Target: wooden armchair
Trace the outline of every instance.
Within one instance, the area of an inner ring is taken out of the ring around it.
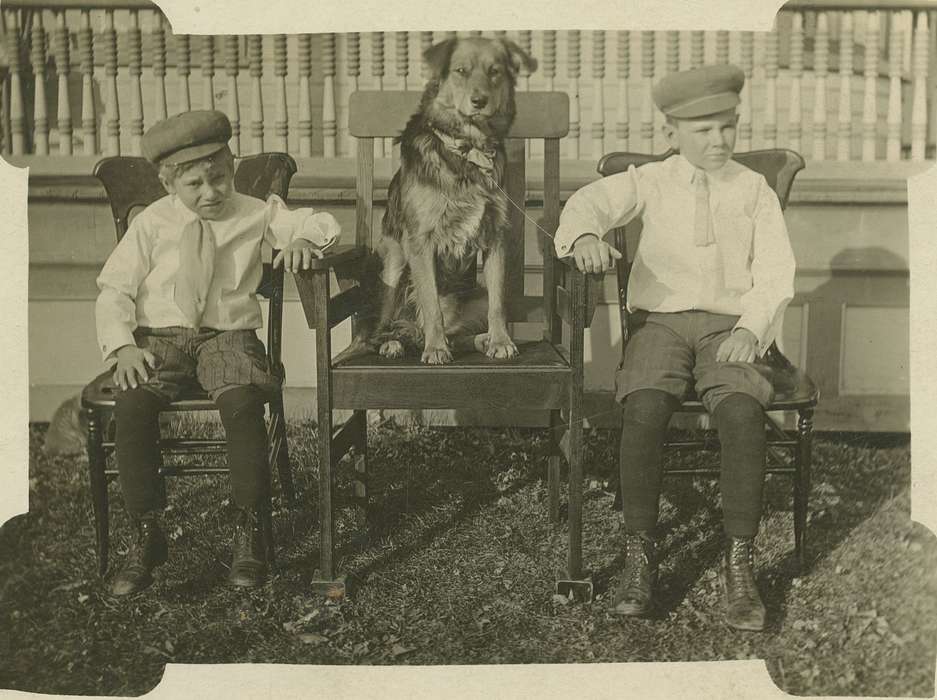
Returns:
[[[108,566],[109,533],[108,480],[117,476],[117,469],[107,467],[107,456],[113,453],[115,445],[110,419],[115,399],[112,372],[107,370],[82,390],[81,405],[87,419],[87,443],[90,482],[95,522],[99,572],[103,576]],[[158,179],[157,169],[145,158],[118,156],[101,159],[95,166],[94,174],[104,186],[112,212],[118,241],[124,236],[134,215],[167,193]],[[296,171],[295,161],[285,153],[265,153],[236,159],[234,183],[236,191],[265,199],[273,193],[286,199],[291,178]],[[269,366],[285,378],[285,372],[281,359],[281,336],[284,272],[265,262],[263,276],[258,292],[269,301],[266,350]],[[281,489],[289,502],[294,501],[294,489],[288,451],[282,393],[267,397],[269,414],[268,431],[269,465],[276,465]],[[167,438],[160,441],[164,455],[190,455],[223,454],[226,449],[226,440]],[[195,391],[170,404],[165,412],[216,411],[215,403],[203,391]],[[226,473],[227,468],[186,463],[184,466],[167,464],[160,469],[163,476],[184,476]]]
[[[806,524],[811,477],[812,453],[813,411],[818,402],[819,392],[813,381],[782,354],[776,343],[772,343],[764,357],[772,367],[775,399],[767,408],[768,452],[768,473],[793,476],[793,512],[796,560],[801,571],[806,569]],[[782,209],[786,208],[795,176],[805,165],[803,158],[796,152],[784,149],[768,149],[734,154],[734,159],[764,176],[768,184],[778,196]],[[640,232],[640,222],[614,230],[615,245],[624,255],[617,265],[617,275],[623,351],[628,338],[627,287],[635,246],[628,246]],[[607,154],[599,161],[597,169],[601,175],[607,176],[669,157],[672,151],[659,155],[619,152]],[[716,431],[707,431],[701,438],[668,442],[664,447],[672,449],[699,449],[717,444]],[[704,469],[669,468],[664,474],[690,476],[718,476],[718,467]],[[797,410],[798,418],[796,431],[787,431],[771,413]],[[694,395],[681,406],[681,412],[701,413],[705,411],[702,404]],[[620,505],[620,486],[616,504]]]
[[[454,362],[445,366],[421,365],[419,358],[388,359],[375,355],[333,363],[330,329],[362,309],[360,269],[365,250],[375,248],[380,235],[380,223],[375,221],[375,201],[386,196],[374,190],[374,140],[398,136],[419,104],[420,92],[356,92],[350,99],[349,132],[357,138],[357,193],[355,246],[339,247],[308,271],[297,274],[296,281],[309,327],[315,330],[318,400],[320,564],[314,587],[332,597],[344,595],[344,584],[336,565],[333,517],[335,512],[335,468],[353,447],[357,505],[367,508],[367,409],[467,409],[542,410],[547,415],[555,448],[548,461],[550,516],[559,520],[559,455],[564,453],[569,465],[569,537],[568,568],[558,576],[558,586],[591,595],[591,584],[581,580],[583,329],[589,326],[594,306],[586,277],[559,264],[554,257],[552,235],[559,221],[559,140],[568,132],[568,98],[564,93],[528,92],[517,94],[517,116],[507,143],[509,160],[503,185],[515,206],[510,213],[514,231],[507,246],[507,294],[509,322],[542,322],[542,340],[518,342],[519,358],[494,361],[479,353],[457,355]],[[544,148],[543,218],[536,227],[526,214],[526,140],[543,139]],[[543,295],[525,296],[524,229],[535,232],[538,226],[547,232],[538,236],[543,255]],[[352,409],[352,418],[336,429],[333,423],[333,410]],[[563,322],[569,325],[569,347],[561,349]],[[330,271],[335,272],[340,292],[332,297]]]

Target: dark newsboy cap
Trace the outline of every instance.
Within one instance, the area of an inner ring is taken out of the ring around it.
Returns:
[[[686,119],[699,118],[725,111],[736,107],[740,101],[739,94],[744,84],[745,76],[742,70],[732,64],[718,64],[669,74],[654,85],[652,93],[655,102],[660,110],[668,116]]]
[[[142,137],[142,151],[145,158],[158,165],[167,164],[180,164],[206,157],[225,147],[232,135],[232,128],[229,120],[223,112],[215,110],[192,110],[175,115],[153,125]]]

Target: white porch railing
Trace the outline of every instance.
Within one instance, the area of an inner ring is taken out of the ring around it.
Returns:
[[[196,37],[173,34],[161,12],[146,0],[3,0],[1,56],[5,63],[0,124],[4,156],[139,153],[143,130],[159,118],[190,108],[216,107],[227,111],[234,127],[233,148],[241,154],[276,148],[302,156],[352,156],[353,143],[347,132],[347,96],[356,89],[419,89],[427,76],[419,58],[424,47],[455,32],[408,32]],[[735,61],[748,76],[743,95],[738,149],[787,145],[813,160],[922,160],[933,157],[937,131],[937,13],[932,2],[795,0],[784,6],[771,32],[532,31],[500,32],[529,50],[541,63],[534,75],[521,75],[519,89],[557,89],[569,92],[572,129],[564,144],[566,158],[592,160],[608,150],[662,151],[661,119],[651,100],[650,85],[668,72],[704,63]],[[389,143],[377,143],[378,156],[389,154]]]

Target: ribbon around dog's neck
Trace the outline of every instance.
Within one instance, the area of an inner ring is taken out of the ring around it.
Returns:
[[[433,129],[434,134],[443,142],[447,149],[456,153],[461,157],[477,166],[488,178],[493,178],[494,172],[494,158],[496,153],[495,149],[481,149],[475,146],[467,139],[458,139],[437,129]]]

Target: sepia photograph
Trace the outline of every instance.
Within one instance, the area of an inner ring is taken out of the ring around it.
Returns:
[[[788,0],[763,30],[698,28],[691,22],[563,25],[555,29],[473,28],[470,14],[437,27],[312,33],[186,33],[167,8],[149,0],[3,0],[0,10],[0,154],[7,165],[27,169],[28,273],[27,285],[28,426],[27,511],[0,525],[0,689],[43,694],[136,697],[158,689],[169,665],[272,664],[309,669],[340,667],[457,667],[632,670],[648,662],[757,662],[780,695],[933,697],[937,663],[937,539],[912,516],[912,407],[915,324],[932,326],[912,305],[913,229],[909,180],[928,173],[937,158],[937,0]],[[733,664],[707,664],[707,679],[734,686]],[[932,408],[915,392],[915,431]],[[581,692],[608,698],[624,690],[598,684]],[[439,696],[470,692],[452,677]],[[503,697],[533,693],[520,679]]]

